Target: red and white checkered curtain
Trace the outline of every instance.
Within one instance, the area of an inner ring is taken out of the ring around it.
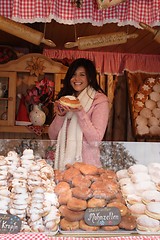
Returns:
[[[107,23],[118,23],[119,26],[127,25],[129,24],[139,28],[139,22],[143,22],[152,26],[160,26],[160,0],[125,0],[127,1],[119,4],[120,5],[110,7],[106,9],[98,9],[98,5],[96,0],[83,0],[82,7],[78,9],[72,2],[72,0],[0,0],[0,15],[1,15],[21,23],[45,22],[49,22],[53,19],[60,23],[68,24],[83,23],[89,22],[96,26],[101,26]]]

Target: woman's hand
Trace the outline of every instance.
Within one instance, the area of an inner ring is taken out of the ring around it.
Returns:
[[[64,116],[67,112],[67,111],[66,107],[62,106],[59,101],[58,99],[56,102],[55,100],[54,107],[54,112],[60,116]]]

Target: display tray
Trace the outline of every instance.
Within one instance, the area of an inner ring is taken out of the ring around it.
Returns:
[[[92,235],[97,236],[112,235],[127,235],[136,234],[137,232],[136,230],[130,231],[124,230],[108,231],[101,230],[95,231],[90,231],[78,230],[68,231],[64,231],[60,229],[59,228],[59,233],[63,234],[64,235],[81,235],[85,236],[84,235],[88,236],[89,234],[89,236]]]
[[[160,235],[160,230],[156,232],[145,231],[141,231],[137,229],[136,228],[137,233],[141,235]]]
[[[57,231],[44,232],[40,232],[41,234],[46,235],[50,237],[54,236],[59,233],[59,229],[55,230]],[[24,234],[28,234],[31,235],[29,234],[34,235],[35,234],[36,236],[37,232],[20,232],[18,233],[19,235]]]

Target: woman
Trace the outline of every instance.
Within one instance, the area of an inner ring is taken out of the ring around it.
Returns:
[[[53,121],[49,127],[48,133],[51,140],[57,140],[57,145],[55,161],[55,168],[61,170],[65,169],[65,164],[72,164],[76,161],[83,162],[94,165],[98,167],[102,167],[100,160],[98,144],[103,138],[107,125],[108,121],[109,109],[108,99],[99,85],[97,81],[97,74],[96,69],[92,61],[88,59],[83,58],[79,58],[72,62],[66,74],[64,81],[64,86],[58,95],[58,99],[55,103],[54,110],[55,108],[55,117]],[[76,97],[80,100],[81,105],[77,109],[73,109],[68,107],[64,107],[60,104],[59,99],[63,96],[67,95],[72,95]]]

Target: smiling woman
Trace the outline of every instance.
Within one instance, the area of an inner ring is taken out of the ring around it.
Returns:
[[[50,126],[48,131],[50,139],[57,140],[57,145],[55,161],[55,169],[65,169],[66,164],[72,164],[76,161],[79,162],[83,162],[94,165],[100,167],[101,165],[100,159],[100,155],[97,142],[100,142],[103,138],[107,126],[108,120],[109,110],[108,99],[107,97],[99,85],[96,78],[97,74],[95,66],[92,61],[84,58],[79,58],[72,62],[68,70],[64,79],[64,86],[58,95],[58,98],[54,105],[55,113],[55,117]],[[77,108],[73,108],[69,106],[65,106],[61,103],[61,99],[68,95],[74,97],[81,102]]]

